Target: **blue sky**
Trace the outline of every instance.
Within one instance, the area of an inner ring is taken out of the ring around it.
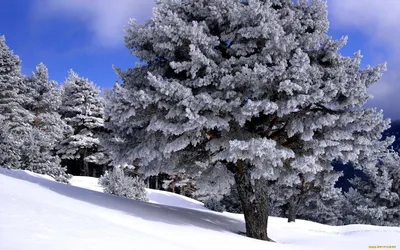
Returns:
[[[136,60],[124,46],[123,41],[123,26],[128,23],[129,18],[134,18],[141,22],[151,17],[151,10],[154,5],[154,0],[19,0],[2,0],[0,4],[0,34],[6,36],[8,46],[22,59],[23,74],[30,74],[38,63],[42,62],[49,68],[50,78],[59,82],[63,82],[70,67],[80,75],[88,78],[102,88],[109,88],[114,84],[117,78],[112,68],[113,64],[121,68],[134,67]],[[384,6],[381,1],[371,0],[327,0],[329,7],[329,17],[331,24],[330,34],[336,38],[346,35],[350,36],[348,44],[341,52],[346,55],[350,55],[360,49],[364,55],[363,66],[388,62],[388,69],[380,83],[372,87],[370,91],[375,98],[366,105],[383,109],[387,118],[400,119],[400,100],[397,96],[400,92],[400,24],[400,0],[385,0]]]

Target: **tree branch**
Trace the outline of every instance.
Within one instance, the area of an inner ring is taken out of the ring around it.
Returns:
[[[275,140],[284,134],[286,130],[287,124],[288,126],[288,120],[283,126],[283,127],[276,131],[271,134],[268,138],[270,139]]]
[[[274,126],[278,123],[279,119],[278,120],[277,112],[275,112],[274,115],[274,117],[266,131],[262,134],[266,137],[268,137],[269,136]]]
[[[334,110],[326,107],[321,104],[314,104],[319,108],[311,108],[308,110],[315,112],[324,112],[330,114],[339,114],[342,112],[339,110]]]

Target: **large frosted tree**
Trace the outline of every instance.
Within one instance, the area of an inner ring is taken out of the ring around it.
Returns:
[[[0,151],[2,155],[0,158],[0,166],[10,168],[20,168],[20,150],[24,137],[29,134],[33,118],[32,114],[26,109],[24,107],[26,101],[23,95],[25,88],[21,71],[21,62],[18,56],[14,55],[13,51],[9,50],[4,36],[0,36],[0,116]]]
[[[93,175],[102,175],[104,166],[108,163],[108,158],[106,154],[102,149],[100,142],[100,138],[104,132],[104,106],[103,99],[99,96],[100,90],[94,84],[85,78],[79,77],[76,73],[71,70],[68,77],[62,86],[62,102],[60,112],[63,119],[68,125],[72,127],[73,132],[61,144],[58,153],[68,166],[70,172],[74,174]]]
[[[362,109],[369,96],[366,89],[381,78],[385,65],[360,69],[361,54],[357,52],[351,57],[342,56],[339,51],[345,43],[345,38],[337,41],[327,35],[328,30],[327,7],[325,1],[259,0],[158,0],[152,19],[141,25],[132,20],[126,30],[125,45],[144,63],[126,71],[117,70],[123,83],[116,85],[107,95],[106,111],[107,127],[114,132],[114,137],[107,143],[114,162],[133,164],[145,173],[165,172],[170,173],[182,172],[195,178],[199,192],[229,192],[231,184],[235,183],[245,218],[247,236],[269,241],[267,226],[268,218],[268,182],[273,181],[296,184],[313,181],[319,173],[331,167],[326,162],[336,159],[346,162],[357,162],[371,154],[373,142],[381,138],[381,132],[388,127],[389,121],[384,121],[382,113],[372,109]]]

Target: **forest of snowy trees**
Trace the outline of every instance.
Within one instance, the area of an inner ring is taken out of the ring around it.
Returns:
[[[268,216],[286,217],[290,223],[298,218],[334,225],[361,223],[366,224],[400,226],[400,158],[394,137],[387,134],[391,121],[383,118],[383,111],[363,107],[369,98],[368,87],[378,82],[386,69],[385,65],[361,68],[361,53],[356,51],[350,58],[339,53],[347,38],[336,40],[327,34],[329,26],[326,1],[256,0],[243,1],[229,0],[160,0],[154,10],[152,19],[141,25],[132,20],[126,28],[125,45],[141,63],[134,68],[123,70],[114,68],[121,80],[103,94],[94,83],[71,70],[62,84],[51,80],[46,66],[41,62],[30,76],[22,75],[20,58],[6,45],[5,36],[0,37],[0,167],[27,170],[53,177],[58,181],[67,183],[71,175],[97,176],[110,193],[146,201],[144,187],[161,188],[199,199],[212,210],[244,213],[247,236],[268,241]],[[344,189],[339,180],[347,168],[360,173],[353,176],[344,175],[348,187]]]

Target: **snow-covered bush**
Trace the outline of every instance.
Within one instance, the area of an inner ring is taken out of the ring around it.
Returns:
[[[111,171],[107,171],[104,175],[99,178],[99,184],[104,187],[104,192],[115,195],[119,196],[143,201],[147,201],[147,194],[145,188],[145,183],[140,178],[136,177],[127,176],[120,168],[115,168]]]

